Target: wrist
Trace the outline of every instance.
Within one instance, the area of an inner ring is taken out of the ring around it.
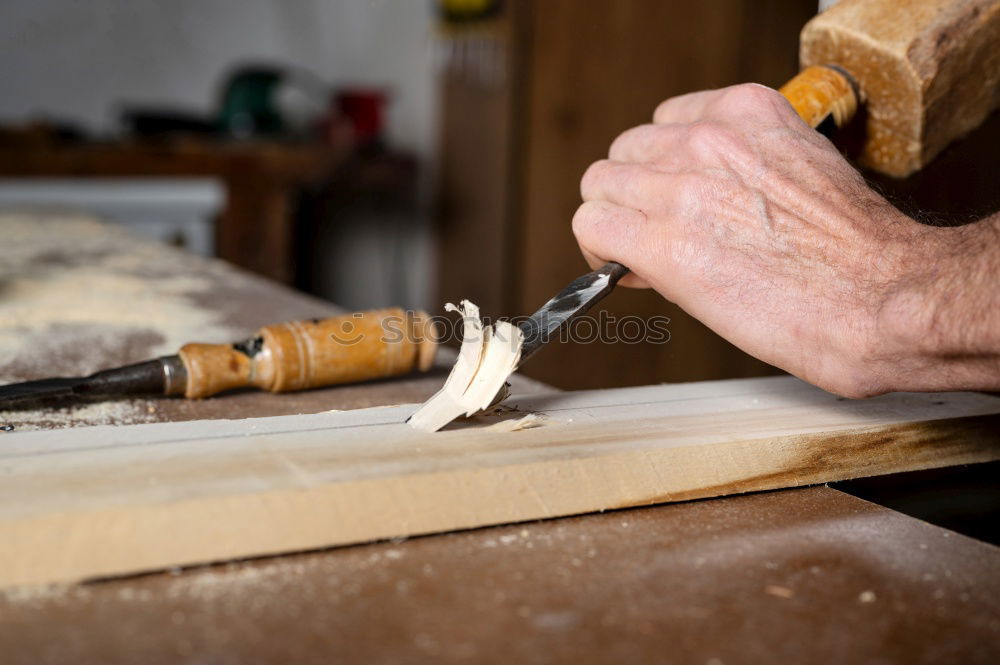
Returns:
[[[913,228],[903,239],[895,269],[877,318],[876,332],[883,355],[891,361],[890,390],[951,390],[995,387],[1000,341],[998,337],[998,303],[996,287],[996,248],[1000,246],[1000,222],[988,220],[961,227],[928,227],[912,222]]]

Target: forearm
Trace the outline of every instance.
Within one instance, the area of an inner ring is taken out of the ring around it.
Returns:
[[[1000,213],[975,223],[957,228],[929,229],[920,247],[915,248],[912,264],[900,276],[883,309],[881,327],[887,336],[887,347],[901,359],[900,372],[889,382],[895,390],[921,390],[1000,389]]]

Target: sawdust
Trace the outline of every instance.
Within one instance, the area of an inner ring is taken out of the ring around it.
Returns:
[[[543,426],[547,424],[547,420],[543,415],[536,413],[529,413],[521,417],[513,419],[503,420],[485,428],[484,431],[499,432],[514,432]]]
[[[322,564],[322,560],[316,557],[299,555],[291,558],[271,561],[235,562],[214,565],[204,569],[185,571],[172,579],[164,592],[167,598],[192,598],[204,601],[211,601],[232,596],[249,587],[257,591],[270,591],[276,593],[296,580],[315,570]]]
[[[70,356],[64,358],[77,374],[88,374],[103,368],[93,362],[103,354],[86,353],[81,347],[106,346],[130,337],[143,343],[132,351],[145,357],[173,353],[192,338],[207,342],[223,342],[238,338],[240,333],[223,324],[218,312],[192,305],[192,297],[209,291],[213,284],[203,277],[193,277],[188,274],[195,265],[189,255],[135,240],[123,231],[84,217],[40,217],[0,213],[0,383],[37,378],[52,364],[38,348],[40,338],[49,347]]]
[[[58,584],[0,588],[0,600],[12,603],[38,603],[76,599],[87,599],[90,595],[90,587],[83,585],[66,583]]]
[[[66,406],[62,407],[0,412],[0,426],[14,426],[10,433],[81,426],[133,424],[155,422],[155,410],[149,401],[138,399],[124,401],[107,401],[98,403]],[[5,432],[0,431],[0,442]]]

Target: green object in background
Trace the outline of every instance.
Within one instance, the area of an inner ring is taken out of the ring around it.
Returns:
[[[283,132],[284,124],[276,100],[278,88],[285,78],[286,71],[278,68],[255,66],[240,69],[233,73],[227,81],[223,95],[222,104],[218,121],[222,130],[231,135],[242,138],[259,135],[276,135]]]

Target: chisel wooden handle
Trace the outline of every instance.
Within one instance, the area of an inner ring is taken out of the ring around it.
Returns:
[[[857,111],[859,101],[856,87],[849,74],[838,67],[830,65],[807,67],[782,87],[779,92],[788,99],[799,116],[813,128],[824,129],[828,123],[832,123],[830,130],[842,127],[850,121]]]
[[[274,392],[284,392],[399,375],[430,368],[436,351],[437,339],[432,322],[425,312],[408,312],[398,307],[362,312],[324,319],[288,322],[264,327],[251,339],[236,345],[187,344],[179,351],[187,376],[170,390],[190,398],[206,397],[228,389],[251,386]]]

